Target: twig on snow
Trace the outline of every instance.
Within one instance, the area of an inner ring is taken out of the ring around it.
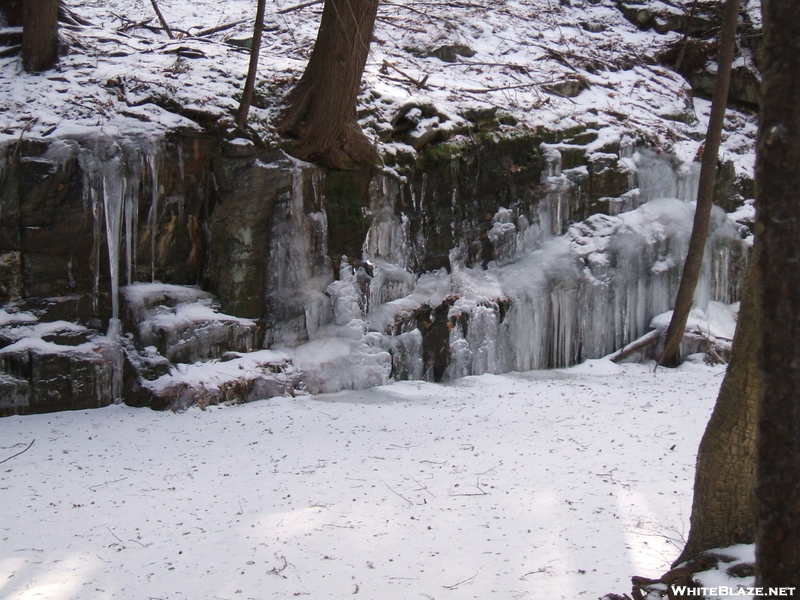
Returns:
[[[418,28],[412,27],[398,23],[394,17],[384,16],[377,16],[376,20],[401,29],[417,33],[426,33],[426,30]]]
[[[29,450],[32,445],[34,444],[35,440],[34,438],[27,447],[21,451],[1,461],[0,460],[0,464],[2,464],[10,460],[15,457],[20,455]]]
[[[106,482],[92,486],[89,486],[88,490],[89,489],[93,491],[97,488],[102,487],[116,483],[127,479],[127,477],[124,477],[113,481]]]
[[[410,504],[414,504],[411,500],[400,494],[393,489],[382,479],[380,479],[386,486],[390,491],[396,495]]]
[[[435,498],[437,497],[431,492],[430,491],[427,486],[425,486],[419,482],[412,476],[408,475],[419,487],[420,485],[420,490],[414,490],[417,491],[424,491],[431,495],[434,499]]]
[[[468,578],[451,585],[444,585],[443,587],[447,589],[455,589],[459,586],[472,580],[479,574],[479,570],[476,574]]]
[[[107,529],[115,539],[119,541],[123,546],[124,548],[124,543],[107,525]]]
[[[278,557],[283,561],[283,565],[280,567],[274,567],[270,570],[266,573],[276,575],[284,579],[287,579],[287,577],[281,573],[288,567],[288,562],[284,556]]]

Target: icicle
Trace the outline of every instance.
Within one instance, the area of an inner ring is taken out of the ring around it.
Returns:
[[[139,148],[134,148],[127,160],[127,169],[128,175],[124,192],[124,211],[125,233],[126,267],[127,285],[132,284],[136,279],[135,273],[136,247],[138,228],[138,203],[141,180],[145,160]]]
[[[158,228],[158,203],[160,194],[159,183],[159,174],[161,166],[161,148],[157,147],[154,151],[146,153],[146,158],[147,164],[151,177],[151,202],[148,214],[148,232],[150,243],[150,276],[151,282],[155,282],[156,249],[157,249],[156,241]],[[179,158],[182,158],[182,151],[179,145]],[[178,164],[183,164],[181,159]]]
[[[178,161],[179,171],[181,178],[181,180],[185,180],[185,171],[184,158],[183,147],[180,143],[177,147]]]
[[[119,313],[119,301],[120,237],[126,186],[126,178],[124,174],[124,167],[119,156],[120,150],[115,143],[112,150],[115,155],[110,159],[101,163],[101,172],[107,243],[111,284],[112,320],[109,326],[109,335],[116,330]]]

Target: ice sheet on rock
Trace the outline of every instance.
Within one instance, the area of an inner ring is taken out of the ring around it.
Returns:
[[[642,203],[661,198],[676,198],[682,200],[692,201],[696,199],[699,180],[700,162],[681,162],[661,151],[642,148],[636,151],[633,157],[633,161],[636,166],[636,178],[639,191],[639,196]]]
[[[348,325],[352,337],[326,335],[286,351],[291,357],[296,368],[301,372],[304,389],[312,393],[333,392],[349,389],[363,389],[385,384],[389,382],[392,369],[392,356],[385,348],[383,336],[374,332],[368,333],[364,322],[357,320]]]
[[[413,266],[414,259],[411,255],[411,248],[409,242],[409,225],[408,218],[402,214],[396,214],[395,205],[402,202],[401,195],[404,189],[402,182],[398,178],[383,174],[379,174],[374,177],[370,185],[369,195],[370,201],[367,217],[371,223],[364,244],[363,253],[364,257],[370,260],[381,260],[405,269]]]
[[[70,322],[61,320],[49,322],[39,322],[35,318],[32,320],[25,319],[20,321],[14,320],[7,323],[12,326],[6,327],[3,331],[4,336],[12,339],[19,340],[25,337],[40,338],[62,332],[69,334],[91,332],[86,327]],[[24,316],[30,313],[23,313]]]
[[[274,206],[270,235],[270,250],[268,260],[268,281],[266,293],[270,323],[266,343],[291,344],[302,342],[314,336],[318,328],[331,322],[333,317],[330,297],[325,293],[333,280],[327,249],[328,230],[322,190],[322,171],[311,165],[297,161],[293,174],[293,187],[291,193],[277,198]]]
[[[676,199],[659,199],[619,216],[597,215],[571,226],[566,235],[545,241],[537,251],[517,253],[516,262],[481,270],[456,266],[451,274],[440,273],[436,279],[423,276],[412,294],[382,306],[368,316],[372,329],[390,332],[392,322],[424,305],[437,306],[448,296],[455,298],[449,311],[449,337],[450,363],[445,377],[452,378],[476,374],[568,366],[584,360],[603,356],[648,332],[653,317],[669,310],[676,294],[693,221],[694,204]],[[712,300],[715,310],[739,297],[737,285],[729,275],[735,267],[742,268],[747,252],[735,229],[721,210],[715,210],[704,270],[696,294],[697,305],[704,310]],[[396,365],[397,371],[410,372],[408,368]],[[508,220],[505,212],[496,221]]]
[[[452,288],[451,279],[445,270],[438,270],[421,275],[410,293],[405,296],[374,307],[367,316],[367,320],[370,330],[380,332],[393,332],[398,317],[403,314],[409,314],[423,306],[438,306],[451,294]]]

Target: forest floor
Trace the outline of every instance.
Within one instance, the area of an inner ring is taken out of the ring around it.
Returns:
[[[598,147],[627,135],[689,161],[696,157],[706,130],[710,101],[694,96],[691,85],[670,67],[670,54],[686,41],[679,31],[658,32],[652,25],[637,27],[626,18],[616,0],[506,0],[490,3],[432,0],[422,3],[399,0],[381,2],[358,105],[358,116],[365,131],[380,145],[384,155],[412,154],[422,139],[442,140],[456,134],[534,128],[581,130],[588,125],[599,132]],[[249,0],[157,1],[176,38],[168,39],[147,0],[76,0],[68,3],[72,11],[92,25],[61,27],[64,54],[54,70],[34,75],[22,72],[20,56],[5,51],[0,59],[0,144],[26,138],[51,139],[99,132],[111,136],[159,134],[177,127],[232,124],[247,70],[255,4]],[[272,126],[285,94],[301,76],[313,47],[323,3],[280,0],[268,4],[254,103],[248,124],[265,140],[274,140]],[[727,113],[721,160],[732,160],[740,174],[752,176],[755,115],[751,110],[731,110]],[[693,11],[691,0],[652,1],[640,7],[660,24]],[[742,2],[743,33],[760,28],[759,0]],[[395,124],[405,115],[415,121],[415,130],[397,133]],[[753,65],[752,52],[743,46],[735,66]]]
[[[659,577],[676,557],[688,529],[696,451],[725,370],[705,365],[699,358],[673,370],[638,364],[617,365],[601,360],[562,370],[468,377],[448,384],[403,382],[369,390],[266,400],[243,405],[162,413],[124,407],[0,419],[1,460],[34,445],[0,466],[0,494],[4,505],[0,534],[0,596],[9,600],[141,598],[330,598],[413,599],[521,598],[594,599],[608,592],[629,593],[631,575]]]

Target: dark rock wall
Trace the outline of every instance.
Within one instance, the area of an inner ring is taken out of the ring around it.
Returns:
[[[0,336],[0,415],[88,407],[123,399],[139,405],[152,404],[137,378],[155,377],[168,368],[169,349],[163,347],[163,360],[151,357],[128,314],[121,311],[124,342],[113,351],[104,337],[112,317],[110,249],[119,255],[118,284],[152,281],[201,287],[217,297],[222,312],[254,321],[256,330],[247,333],[247,348],[307,339],[314,329],[332,321],[332,308],[325,296],[328,284],[337,278],[343,260],[354,266],[368,304],[370,267],[362,255],[368,233],[380,219],[404,220],[407,236],[400,251],[402,267],[415,274],[453,267],[454,258],[471,267],[485,266],[509,250],[501,235],[493,232],[500,209],[507,209],[517,228],[532,225],[560,235],[569,222],[602,211],[632,187],[631,169],[616,143],[587,152],[586,146],[598,137],[591,125],[566,132],[529,131],[503,137],[486,134],[460,142],[425,146],[415,157],[397,160],[391,172],[374,174],[327,172],[291,160],[278,150],[260,149],[243,140],[230,141],[192,132],[175,133],[162,140],[75,138],[47,143],[26,141],[0,149],[0,303],[13,313],[31,313],[44,323],[61,320],[88,327],[86,343],[95,345],[91,354],[35,347],[3,354],[15,338]],[[422,375],[440,381],[448,367],[450,330],[468,325],[447,318],[451,297],[439,306],[423,306],[411,318],[419,326],[397,329],[399,349],[421,348]],[[378,303],[401,296],[407,282],[383,282]],[[226,332],[213,356],[242,350],[239,338],[228,344]],[[421,376],[413,369],[397,366],[396,377]],[[104,201],[115,189],[122,198],[120,205]],[[191,351],[180,360],[198,359]],[[154,359],[159,368],[147,370]]]

